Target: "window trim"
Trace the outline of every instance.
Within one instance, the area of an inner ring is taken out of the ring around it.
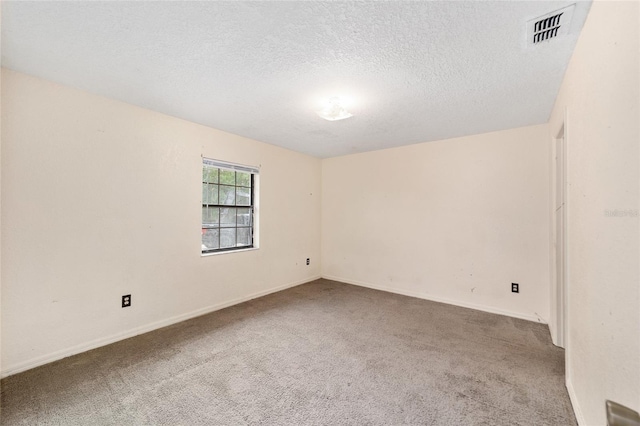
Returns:
[[[236,223],[235,227],[229,227],[225,229],[235,229],[237,238],[237,229],[242,228],[250,228],[251,245],[247,245],[210,249],[203,249],[201,244],[201,256],[206,256],[222,254],[233,252],[256,250],[258,249],[258,236],[257,232],[258,228],[258,207],[257,190],[258,186],[259,168],[245,165],[207,158],[203,156],[201,165],[202,171],[207,166],[213,167],[222,170],[227,170],[248,173],[251,179],[250,190],[250,201],[249,205],[240,205],[206,204],[201,198],[201,207],[226,208],[249,208],[251,217],[249,226],[242,226],[238,227],[236,215]],[[216,229],[220,230],[224,229],[219,222],[217,227],[206,228],[201,216],[201,229]],[[209,183],[201,179],[201,184]],[[219,182],[215,185],[225,185]],[[233,188],[238,188],[237,183]]]
[[[247,172],[253,174],[259,174],[259,168],[257,167],[228,162],[212,159],[202,156],[202,164],[224,169],[238,171]]]
[[[251,247],[247,246],[243,247],[236,248],[238,249],[225,250],[227,249],[210,251],[205,252],[201,252],[201,257],[213,256],[226,254],[233,253],[244,252],[257,250],[260,248],[255,245]]]

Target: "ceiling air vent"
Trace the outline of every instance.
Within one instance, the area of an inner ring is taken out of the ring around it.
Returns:
[[[575,5],[575,4],[547,14],[532,20],[527,23],[528,44],[532,45],[536,45],[549,40],[568,33],[570,28],[571,19]]]

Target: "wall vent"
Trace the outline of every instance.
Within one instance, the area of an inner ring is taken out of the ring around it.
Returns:
[[[527,23],[528,45],[536,45],[569,33],[571,20],[575,4],[563,8],[534,19]]]

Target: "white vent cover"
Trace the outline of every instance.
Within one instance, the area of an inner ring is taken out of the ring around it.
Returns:
[[[570,29],[571,18],[576,4],[573,4],[564,8],[533,19],[527,23],[527,36],[529,45],[536,45],[549,40],[568,33]]]

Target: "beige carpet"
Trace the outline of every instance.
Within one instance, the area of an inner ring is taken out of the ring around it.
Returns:
[[[4,379],[2,383],[2,425],[232,425],[255,424],[280,425],[544,425],[576,425],[564,384],[563,351],[553,346],[545,325],[363,288],[325,280],[320,280],[72,357]]]

